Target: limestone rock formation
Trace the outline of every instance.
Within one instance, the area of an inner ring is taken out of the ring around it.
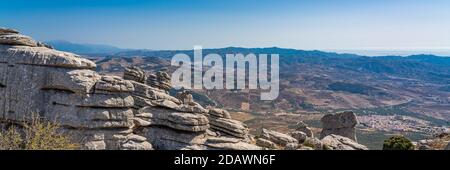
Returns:
[[[193,104],[195,104],[193,97],[193,95],[188,91],[184,90],[182,91],[177,93],[176,98],[180,100],[182,103],[190,105]]]
[[[274,131],[268,130],[263,128],[261,131],[261,133],[259,136],[259,138],[265,139],[274,143],[282,147],[284,147],[290,143],[298,143],[298,141],[294,138],[288,135]]]
[[[241,122],[231,119],[228,112],[220,109],[211,108],[211,111],[204,108],[193,100],[192,96],[180,99],[169,95],[168,91],[171,87],[169,75],[163,71],[148,75],[142,70],[136,67],[130,67],[125,70],[123,77],[101,75],[94,71],[96,64],[75,54],[58,51],[21,34],[17,31],[9,29],[0,29],[0,97],[0,127],[3,127],[3,122],[11,122],[20,125],[33,118],[33,114],[38,114],[40,118],[49,121],[55,121],[61,125],[63,131],[70,133],[82,145],[82,149],[214,149],[262,149],[257,146],[249,143],[253,141],[248,132],[248,128]]]
[[[229,112],[225,110],[211,107],[206,108],[209,110],[209,114],[210,116],[214,116],[220,118],[231,119],[231,116]]]
[[[346,137],[355,141],[357,141],[355,131],[355,127],[358,123],[357,117],[356,116],[353,112],[349,111],[345,112],[343,112],[332,115],[333,114],[325,115],[321,120],[323,129],[321,133],[321,137],[320,138],[322,139],[327,136],[333,134],[341,136]]]
[[[209,122],[207,117],[203,115],[183,112],[177,112],[173,110],[163,108],[153,107],[144,107],[137,112],[139,113],[135,115],[137,122],[140,126],[145,126],[154,125],[165,126],[173,129],[178,130],[193,132],[202,132],[206,131],[209,127]]]
[[[295,127],[296,129],[296,130],[300,131],[304,133],[309,137],[314,137],[314,133],[313,132],[308,126],[308,125],[301,121],[297,123]]]
[[[130,80],[141,83],[145,83],[147,78],[144,71],[138,67],[132,66],[130,67],[125,68],[124,75],[124,79],[129,80]]]
[[[450,150],[450,142],[449,142],[444,150]]]
[[[279,149],[279,147],[273,142],[263,138],[258,138],[256,141],[256,145],[269,149]]]
[[[427,139],[420,140],[416,142],[411,142],[415,145],[415,149],[422,150],[443,150],[450,149],[449,147],[450,143],[450,134],[448,133],[440,133],[432,136]]]
[[[171,82],[171,78],[169,74],[163,70],[159,71],[155,74],[149,74],[147,78],[147,82],[146,84],[150,85],[152,87],[158,88],[163,90],[167,92],[169,90],[172,88]]]
[[[307,137],[303,143],[303,146],[310,147],[314,149],[315,150],[322,150],[324,149],[324,145],[321,140],[320,140],[316,138]]]
[[[296,139],[299,143],[303,143],[306,139],[307,137],[308,139],[308,135],[305,133],[301,131],[293,131],[295,132],[290,132],[289,135]]]
[[[359,144],[352,140],[348,138],[337,135],[332,134],[327,136],[321,140],[323,144],[333,150],[368,150],[368,148],[366,146]]]
[[[100,75],[91,69],[97,67],[95,63],[74,54],[54,50],[44,46],[29,37],[21,35],[16,31],[0,29],[0,86],[0,106],[1,110],[0,119],[20,124],[32,119],[35,114],[44,119],[58,122],[66,131],[76,131],[75,136],[78,140],[83,141],[83,148],[88,149],[152,149],[151,144],[144,140],[140,140],[130,129],[133,125],[133,109],[134,101],[129,92],[135,90],[130,82],[117,77]]]
[[[228,111],[222,109],[214,108],[208,108],[209,110],[208,114],[210,122],[211,128],[218,131],[235,137],[242,138],[244,139],[248,137],[249,129],[245,124],[239,121],[233,120],[228,112]]]
[[[30,37],[23,35],[19,34],[19,32],[15,30],[12,29],[0,28],[0,44],[9,45],[29,46],[30,47],[44,47],[51,48],[51,47],[45,44],[34,40]]]

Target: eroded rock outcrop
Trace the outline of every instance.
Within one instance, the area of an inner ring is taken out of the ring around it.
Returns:
[[[160,70],[162,71],[159,71],[155,74],[150,74],[147,76],[147,80],[146,83],[152,87],[158,88],[163,90],[167,92],[172,88],[171,82],[171,78],[169,74],[164,70]]]
[[[206,109],[194,101],[192,96],[186,95],[181,99],[170,95],[168,91],[171,87],[169,74],[161,70],[155,74],[148,74],[136,67],[131,67],[126,69],[123,77],[101,75],[94,71],[96,64],[75,54],[57,51],[14,30],[8,29],[0,29],[0,97],[0,122],[20,124],[32,119],[33,114],[37,114],[42,118],[48,121],[56,121],[66,131],[79,141],[83,149],[261,149],[250,143],[252,139],[248,134],[248,128],[241,122],[231,119],[229,113],[223,110],[214,108]]]
[[[58,122],[66,131],[76,131],[75,136],[83,145],[83,149],[152,149],[151,144],[131,132],[133,113],[132,107],[135,102],[129,92],[134,90],[132,83],[117,77],[100,75],[91,69],[97,67],[95,63],[74,54],[54,50],[45,46],[29,37],[21,35],[16,31],[0,29],[0,97],[0,112],[0,120],[20,124],[32,119],[35,113],[44,119]]]
[[[434,135],[433,136],[427,139],[420,140],[416,142],[411,142],[415,145],[415,149],[420,150],[449,150],[450,148],[450,134],[448,133],[442,133]]]
[[[51,47],[45,44],[38,41],[33,40],[32,38],[24,35],[19,34],[19,32],[15,30],[11,29],[4,28],[0,28],[0,44],[9,45],[16,45],[34,47],[44,47],[51,48]]]
[[[355,131],[355,127],[358,123],[357,117],[354,113],[350,111],[345,111],[347,112],[341,112],[341,113],[325,115],[321,120],[323,130],[322,130],[320,138],[322,139],[327,136],[333,134],[341,136],[357,141]]]
[[[272,142],[282,147],[284,147],[290,143],[298,143],[298,141],[294,138],[286,134],[281,133],[274,131],[273,131],[266,129],[263,128],[258,138],[261,138]]]
[[[296,130],[297,130],[306,134],[308,138],[309,137],[314,137],[314,134],[312,130],[311,131],[311,127],[310,129],[307,124],[301,121],[299,122],[295,125]]]
[[[333,150],[367,150],[369,149],[365,146],[357,143],[353,140],[348,138],[337,135],[331,134],[333,135],[329,135],[322,139],[321,142],[330,149]]]

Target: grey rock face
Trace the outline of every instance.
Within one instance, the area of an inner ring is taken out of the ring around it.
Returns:
[[[323,144],[329,147],[330,149],[335,150],[367,150],[369,149],[365,146],[357,143],[355,141],[348,138],[337,135],[332,134],[332,135],[327,136],[321,140]]]
[[[449,142],[445,149],[443,150],[450,150],[450,142]]]
[[[0,29],[0,93],[1,97],[0,112],[0,119],[14,121],[18,123],[32,119],[36,114],[48,121],[55,121],[68,131],[73,132],[76,141],[80,140],[84,149],[152,149],[151,144],[142,140],[135,140],[135,135],[129,130],[133,125],[133,111],[130,107],[134,105],[133,97],[127,93],[133,91],[134,87],[130,82],[117,77],[109,76],[102,76],[91,70],[97,67],[95,63],[74,54],[54,50],[40,45],[29,37],[21,35],[16,31],[4,29]]]
[[[334,115],[328,114],[330,115],[325,115],[321,120],[323,128],[322,132],[321,133],[321,138],[323,138],[331,134],[333,134],[341,136],[346,137],[355,141],[356,141],[355,127],[358,123],[358,121],[356,115],[352,112],[342,112]]]

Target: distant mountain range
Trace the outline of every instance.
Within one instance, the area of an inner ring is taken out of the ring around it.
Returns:
[[[68,41],[62,40],[46,41],[46,43],[58,50],[70,52],[80,54],[99,54],[104,55],[125,56],[147,56],[170,57],[177,53],[193,53],[193,50],[160,50],[138,49],[126,49],[109,45],[101,44],[87,44],[73,43]],[[204,49],[204,53],[217,53],[221,54],[230,53],[264,53],[271,54],[269,53],[279,54],[283,56],[290,56],[294,55],[321,57],[332,57],[344,58],[367,57],[363,55],[352,54],[351,52],[328,52],[316,50],[309,51],[274,47],[266,48],[253,48],[231,47],[226,48],[212,49]],[[429,61],[437,59],[438,63],[444,60],[447,61],[447,59],[443,59],[439,56],[428,54],[419,54],[406,57],[410,59],[425,61]],[[388,58],[392,59],[401,56],[393,55],[384,55],[380,57]]]
[[[85,55],[100,54],[111,54],[125,51],[129,51],[126,49],[122,49],[114,46],[97,44],[80,44],[62,40],[54,40],[56,41],[52,41],[44,42],[49,45],[50,45],[56,49],[58,50],[71,52],[73,53]]]
[[[346,54],[318,51],[308,51],[273,47],[269,48],[250,48],[229,47],[217,49],[204,49],[202,54],[216,53],[221,55],[241,53],[245,55],[249,53],[262,54],[280,54],[280,95],[275,101],[259,101],[259,91],[197,90],[193,91],[194,99],[203,105],[215,105],[231,110],[253,129],[259,129],[261,125],[282,130],[287,128],[301,120],[316,128],[320,128],[320,115],[346,110],[351,110],[357,113],[367,131],[358,132],[358,139],[370,143],[375,136],[393,132],[398,133],[395,128],[406,129],[411,138],[418,139],[440,131],[441,126],[450,127],[450,57],[444,57],[423,54],[404,57],[398,56],[390,56],[370,57],[352,54]],[[170,66],[170,59],[177,53],[183,53],[193,56],[193,50],[162,50],[158,51],[146,50],[124,50],[116,53],[101,55],[86,55],[95,59],[97,64],[97,71],[106,74],[111,74],[121,76],[125,67],[132,66],[137,66],[150,73],[155,72],[163,68],[168,68],[169,74],[177,68]],[[406,118],[399,123],[394,125],[399,115]],[[250,110],[244,107],[250,105]]]

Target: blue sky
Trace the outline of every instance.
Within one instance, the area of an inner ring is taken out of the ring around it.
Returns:
[[[125,1],[111,0],[0,0],[0,26],[14,28],[41,41],[56,40],[66,40],[79,43],[108,44],[126,48],[169,49],[191,49],[195,45],[202,45],[206,48],[214,48],[232,46],[255,47],[270,47],[275,46],[300,49],[338,50],[387,50],[406,51],[421,50],[450,51],[450,1],[446,0],[305,0],[169,0],[150,1],[146,0],[129,0]]]

